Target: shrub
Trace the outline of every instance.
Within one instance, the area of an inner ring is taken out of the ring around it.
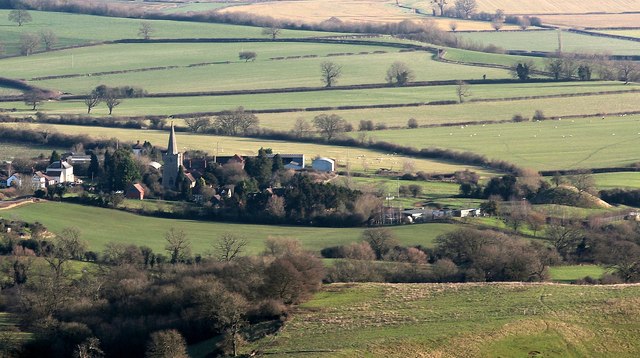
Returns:
[[[516,114],[512,117],[512,121],[517,122],[522,122],[529,121],[529,119],[528,118],[523,116],[520,114]]]
[[[545,118],[544,114],[542,110],[536,110],[533,117],[533,120],[538,120],[536,121],[544,120]]]
[[[414,118],[410,118],[407,123],[407,127],[411,129],[419,128],[417,127],[419,126],[417,120]]]

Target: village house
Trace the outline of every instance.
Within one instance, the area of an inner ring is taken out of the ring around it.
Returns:
[[[38,171],[33,174],[32,179],[32,185],[34,189],[44,189],[49,186],[51,185],[55,185],[55,178],[50,177],[40,171]]]
[[[144,198],[145,190],[140,184],[136,183],[130,185],[126,192],[126,198],[130,199],[139,200],[143,200]]]
[[[62,161],[56,161],[50,164],[47,168],[45,173],[47,177],[54,178],[55,184],[74,183],[75,179],[73,172],[73,166],[66,161],[60,160]]]
[[[13,186],[21,186],[22,184],[22,176],[19,174],[15,173],[10,176],[6,177],[7,176],[0,176],[0,188],[7,188]]]

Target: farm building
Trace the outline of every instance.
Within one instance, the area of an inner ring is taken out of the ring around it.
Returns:
[[[54,178],[48,176],[44,173],[38,171],[37,170],[32,177],[32,185],[34,189],[44,189],[48,186],[53,185],[56,183]]]
[[[49,165],[46,170],[46,176],[53,178],[56,184],[67,183],[75,183],[75,178],[73,172],[73,166],[66,161],[60,160],[62,161],[56,161]]]
[[[137,183],[130,185],[126,192],[126,198],[131,199],[139,200],[143,200],[145,192],[143,187],[140,184]]]
[[[13,186],[21,186],[22,184],[22,178],[20,174],[14,174],[8,177],[0,177],[0,188],[7,188]]]
[[[315,159],[314,159],[312,163],[312,168],[317,171],[326,172],[331,172],[335,171],[335,161],[332,159],[324,157],[320,157]]]
[[[282,160],[284,168],[288,169],[299,170],[304,169],[305,165],[305,154],[278,154]],[[271,158],[275,157],[276,154],[268,154],[267,157]]]
[[[477,217],[481,215],[481,210],[479,209],[462,209],[460,210],[454,210],[453,216],[462,218],[465,217]]]

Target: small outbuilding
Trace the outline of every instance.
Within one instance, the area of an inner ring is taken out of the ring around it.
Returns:
[[[134,184],[133,184],[127,189],[126,194],[126,198],[130,199],[139,200],[143,200],[145,192],[143,187],[140,184],[136,183]]]
[[[324,172],[334,172],[335,170],[335,160],[328,158],[324,157],[320,157],[315,159],[314,159],[312,163],[312,169],[317,171]]]

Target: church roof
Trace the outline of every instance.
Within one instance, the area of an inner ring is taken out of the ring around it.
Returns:
[[[173,122],[171,124],[171,128],[168,146],[167,153],[168,154],[178,154],[178,145],[177,147],[175,132]]]

